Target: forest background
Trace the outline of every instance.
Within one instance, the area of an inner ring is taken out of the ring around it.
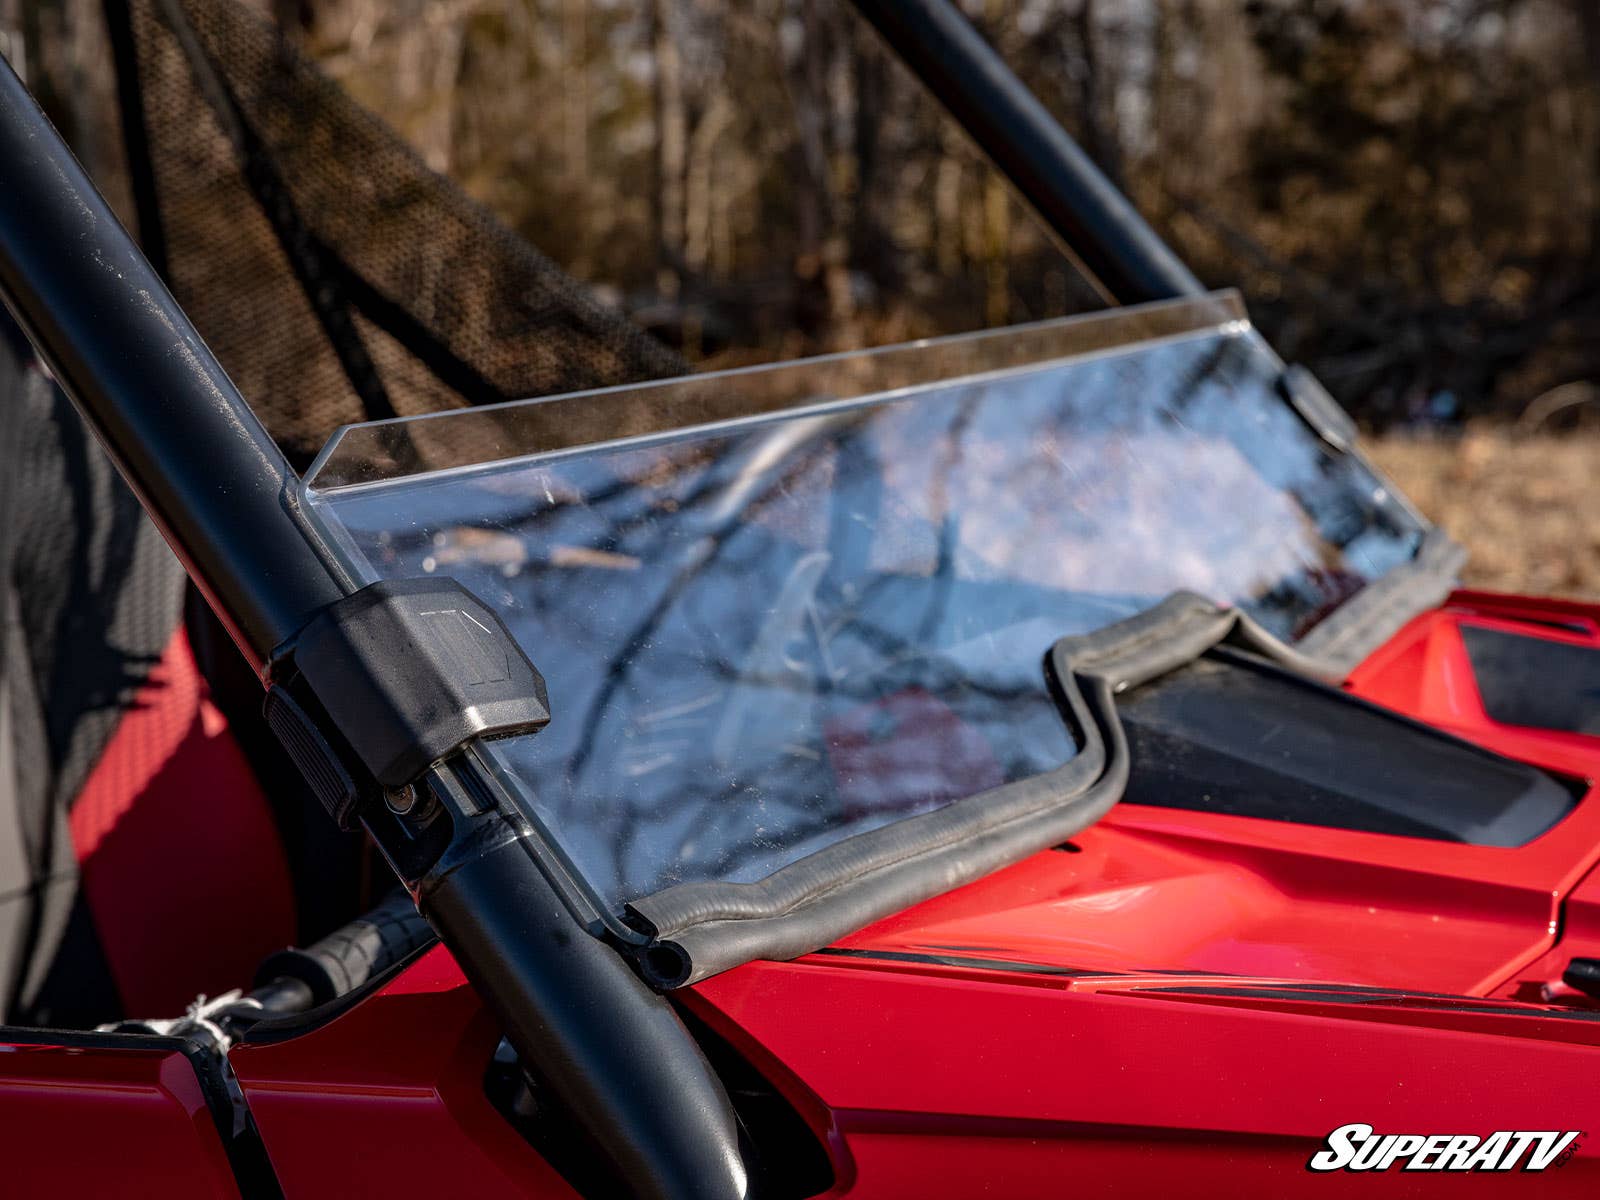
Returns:
[[[1469,583],[1539,591],[1600,595],[1600,497],[1590,485],[1600,439],[1600,5],[1591,0],[966,0],[965,12],[1207,285],[1239,287],[1257,322],[1286,359],[1307,363],[1367,428],[1369,449],[1398,482],[1472,550]],[[1023,321],[1100,307],[1101,301],[1010,190],[842,0],[256,0],[325,70],[536,246],[702,367],[732,365]],[[110,82],[96,0],[0,0],[0,44],[92,168]]]

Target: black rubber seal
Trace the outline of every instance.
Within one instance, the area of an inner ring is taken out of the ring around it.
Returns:
[[[1396,567],[1368,585],[1308,631],[1295,645],[1301,655],[1319,663],[1324,674],[1342,677],[1415,616],[1442,603],[1455,588],[1467,551],[1440,529],[1434,527],[1425,534],[1413,559]]]
[[[697,882],[673,887],[629,905],[629,920],[653,939],[635,959],[641,976],[662,990],[693,983],[757,958],[790,959],[816,950],[875,920],[1058,844],[1099,819],[1121,797],[1130,772],[1127,742],[1114,705],[1116,694],[1181,666],[1222,642],[1233,644],[1311,676],[1330,675],[1324,664],[1282,644],[1236,608],[1221,608],[1193,593],[1178,593],[1150,610],[1091,634],[1060,640],[1050,652],[1045,670],[1079,736],[1079,753],[1055,771],[983,792],[938,810],[849,838],[751,883]],[[657,964],[674,965],[668,975]]]

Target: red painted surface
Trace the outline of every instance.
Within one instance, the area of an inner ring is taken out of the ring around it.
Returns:
[[[1465,591],[1456,593],[1443,608],[1417,618],[1352,674],[1351,685],[1364,695],[1503,753],[1552,766],[1591,780],[1600,780],[1600,738],[1567,732],[1525,729],[1496,722],[1485,713],[1459,629],[1466,624],[1588,648],[1600,648],[1600,604]],[[1559,942],[1549,944],[1544,953],[1496,989],[1496,993],[1534,1001],[1553,995],[1580,1007],[1592,1003],[1559,983],[1563,967],[1574,956],[1600,956],[1600,871],[1592,871],[1557,898],[1562,928]]]
[[[574,1194],[488,1103],[481,1084],[500,1034],[448,954],[437,947],[376,995],[319,1030],[282,1043],[235,1048],[232,1060],[286,1196],[390,1200],[397,1194],[488,1197],[534,1196],[565,1200]]]
[[[1358,1119],[1390,1131],[1486,1132],[1498,1128],[1588,1128],[1597,1114],[1589,1082],[1600,1058],[1594,1045],[1507,1040],[1487,1030],[1492,1017],[1478,1030],[1457,1030],[1415,1015],[1403,1020],[1355,1019],[1349,1005],[1211,1000],[1154,989],[1196,985],[1194,976],[1121,980],[1027,980],[931,967],[882,971],[862,961],[840,966],[760,964],[701,985],[702,999],[742,1018],[749,1033],[790,1066],[833,1108],[854,1162],[858,1196],[968,1195],[1058,1196],[1069,1179],[1072,1194],[1146,1195],[1322,1193],[1441,1194],[1461,1186],[1460,1178],[1309,1176],[1304,1163],[1331,1128]],[[1591,1195],[1600,1182],[1598,1148],[1587,1143],[1567,1166],[1540,1179],[1541,1194]],[[1550,1021],[1547,1033],[1558,1037],[1571,1025],[1592,1038],[1590,1023]],[[827,1020],[818,1020],[820,990],[828,995]]]
[[[1531,1005],[1577,947],[1600,953],[1600,806],[1589,796],[1557,827],[1523,848],[1488,849],[1175,810],[1123,807],[1077,839],[1078,853],[1050,851],[846,938],[839,953],[747,966],[701,984],[688,1001],[776,1078],[835,1152],[841,1192],[864,1197],[1130,1195],[1595,1195],[1600,1184],[1600,1026],[1586,1001]],[[442,1187],[452,1194],[566,1196],[566,1189],[484,1103],[480,1084],[495,1032],[447,954],[436,950],[388,987],[320,1031],[291,1042],[238,1049],[233,1058],[287,1195],[388,1195],[398,1188]],[[1600,607],[1462,594],[1409,626],[1351,677],[1352,690],[1524,759],[1583,778],[1600,778],[1600,739],[1498,727],[1484,717],[1453,630],[1463,621],[1513,621],[1524,634],[1600,638]],[[1541,1175],[1309,1174],[1304,1163],[1331,1129],[1355,1120],[1389,1132],[1486,1134],[1497,1129],[1585,1130],[1571,1161]],[[1522,622],[1552,615],[1590,622],[1589,633],[1564,635]],[[1049,974],[994,970],[984,959],[1086,973]],[[1452,993],[1455,999],[1362,989]],[[938,965],[929,955],[980,965]]]
[[[861,1197],[1301,1194],[1595,1194],[1600,1176],[1600,1023],[1590,1002],[1552,985],[1571,954],[1600,952],[1600,805],[1587,796],[1567,819],[1525,847],[1496,850],[1157,808],[1122,807],[1077,839],[1077,852],[1051,851],[889,919],[793,964],[756,963],[701,984],[687,1000],[791,1096],[835,1157],[840,1193]],[[379,1196],[413,1192],[565,1198],[572,1192],[491,1108],[481,1082],[498,1033],[447,953],[437,950],[335,1021],[291,1041],[239,1047],[231,1058],[286,1196]],[[0,1144],[9,1147],[6,1194],[231,1195],[226,1157],[187,1061],[168,1051],[0,1046]],[[1485,716],[1459,637],[1470,621],[1600,646],[1600,608],[1463,594],[1410,625],[1351,676],[1352,690],[1505,752],[1577,777],[1600,779],[1600,739],[1499,726]],[[119,842],[132,851],[143,815],[237,766],[178,646],[164,660],[144,723],[118,733],[73,829],[89,878],[104,888]],[[1485,1134],[1497,1129],[1584,1130],[1572,1160],[1542,1175],[1308,1174],[1303,1165],[1330,1129],[1355,1120],[1392,1132]],[[223,835],[229,854],[191,846],[186,862],[277,874],[249,804]],[[127,935],[143,920],[211,920],[192,895],[180,910],[127,918]]]
[[[82,887],[125,1012],[140,1017],[180,1013],[199,989],[214,994],[248,983],[264,955],[295,940],[294,905],[289,875],[269,805],[219,712],[207,696],[184,631],[180,627],[118,725],[69,814],[69,824],[80,865]]]
[[[45,1045],[0,1045],[0,1147],[5,1163],[0,1170],[0,1193],[8,1197],[107,1197],[167,1199],[238,1198],[234,1177],[192,1068],[182,1054],[169,1049],[87,1049]]]

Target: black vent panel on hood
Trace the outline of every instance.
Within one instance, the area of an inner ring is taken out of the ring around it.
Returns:
[[[1591,735],[1600,734],[1600,650],[1587,646],[1522,635],[1462,623],[1460,630],[1486,714],[1493,720],[1507,724]]]
[[[1236,652],[1221,650],[1121,697],[1118,706],[1130,745],[1132,772],[1123,802],[1246,816],[1319,826],[1488,846],[1515,847],[1540,836],[1573,810],[1583,785],[1498,755]]]

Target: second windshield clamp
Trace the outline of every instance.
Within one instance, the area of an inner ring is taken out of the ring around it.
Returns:
[[[442,576],[376,582],[326,607],[273,654],[272,678],[262,711],[266,721],[340,827],[353,828],[363,803],[380,795],[401,793],[430,767],[474,739],[537,731],[551,719],[544,680],[498,615],[457,581]]]
[[[1359,430],[1354,420],[1309,369],[1300,364],[1292,364],[1284,368],[1277,380],[1276,387],[1281,396],[1324,443],[1341,455],[1355,448]]]

